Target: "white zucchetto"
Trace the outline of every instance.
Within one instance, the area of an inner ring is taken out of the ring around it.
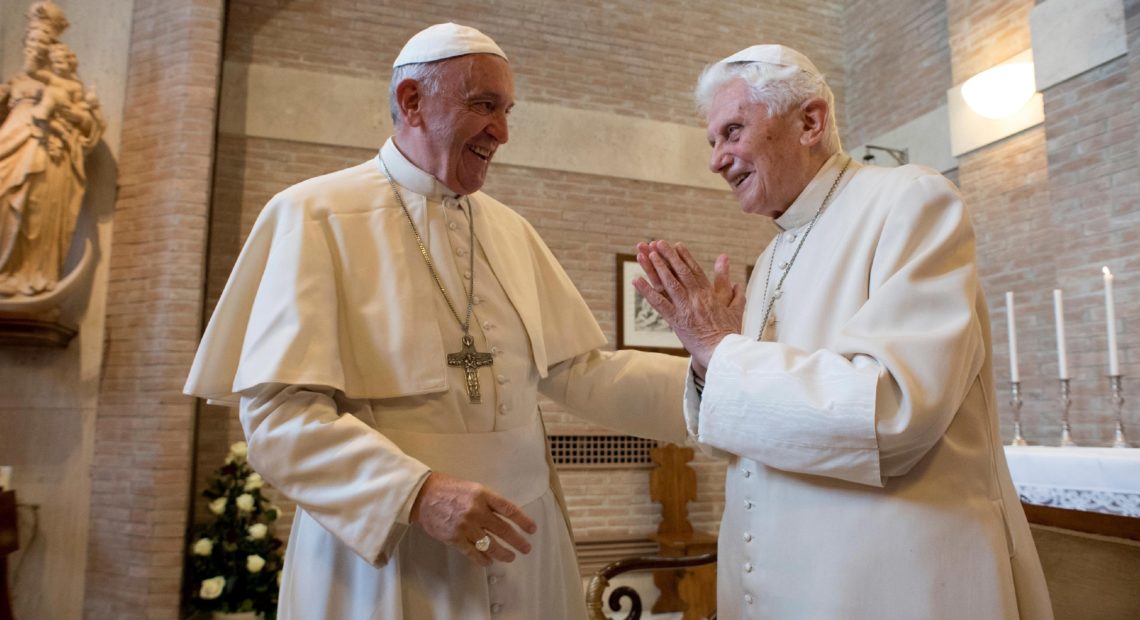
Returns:
[[[725,64],[745,62],[759,62],[789,67],[795,67],[822,78],[822,74],[806,56],[791,48],[776,44],[753,45],[722,60],[717,64]]]
[[[508,61],[504,52],[491,38],[474,28],[449,22],[430,26],[411,37],[400,52],[393,63],[393,68],[409,64],[432,62],[449,58],[471,54],[484,53],[497,55]]]

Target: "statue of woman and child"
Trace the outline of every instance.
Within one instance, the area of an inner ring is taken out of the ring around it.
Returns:
[[[59,281],[71,242],[86,186],[85,158],[98,142],[106,125],[97,98],[77,77],[77,58],[70,48],[59,41],[59,35],[69,25],[61,9],[50,1],[34,3],[27,12],[28,25],[24,35],[23,70],[0,87],[0,299],[32,297],[52,291]]]

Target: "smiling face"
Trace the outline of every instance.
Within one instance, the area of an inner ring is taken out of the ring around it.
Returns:
[[[451,190],[460,194],[468,194],[479,190],[485,182],[490,162],[499,146],[508,142],[507,116],[514,104],[514,90],[512,73],[506,61],[498,56],[487,54],[474,54],[442,61],[439,92],[433,94],[423,92],[417,84],[409,80],[397,86],[397,97],[401,110],[402,124],[397,129],[397,143],[413,163],[430,173]]]
[[[707,125],[708,137],[712,152],[709,165],[711,171],[722,176],[728,183],[743,211],[777,218],[789,207],[818,170],[820,162],[815,147],[819,141],[810,125],[816,120],[805,113],[806,106],[797,106],[783,114],[772,116],[764,104],[752,102],[747,84],[741,80],[733,80],[724,85],[714,96],[708,110]]]

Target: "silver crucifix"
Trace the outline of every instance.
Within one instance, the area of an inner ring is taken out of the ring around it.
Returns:
[[[463,367],[465,371],[466,387],[470,402],[474,404],[481,404],[480,385],[478,375],[478,368],[492,365],[493,361],[491,353],[477,352],[474,346],[474,342],[470,335],[464,334],[462,341],[463,347],[461,351],[448,354],[447,358],[448,366]]]

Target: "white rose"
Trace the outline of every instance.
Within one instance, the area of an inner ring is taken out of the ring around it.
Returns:
[[[236,499],[236,505],[238,509],[244,512],[249,512],[253,510],[255,502],[253,496],[247,493],[244,493]]]
[[[255,540],[263,539],[266,535],[268,529],[266,525],[261,523],[253,524],[248,528],[249,538]]]
[[[243,488],[246,491],[251,491],[261,489],[264,484],[264,481],[260,474],[256,473],[252,473],[248,478]]]
[[[266,562],[260,555],[249,555],[247,558],[246,568],[251,573],[257,573],[261,571]]]
[[[207,538],[201,538],[194,543],[193,548],[193,554],[201,556],[209,556],[212,552],[213,543],[211,539]]]
[[[202,582],[199,593],[200,598],[207,600],[215,599],[220,596],[225,586],[226,580],[221,575],[213,578],[204,580]]]
[[[242,441],[233,443],[230,447],[229,450],[230,455],[237,458],[245,458],[247,455],[248,447],[246,442]]]
[[[216,515],[220,515],[224,513],[226,506],[227,502],[227,498],[223,496],[216,499],[209,503],[209,509],[212,513]]]

